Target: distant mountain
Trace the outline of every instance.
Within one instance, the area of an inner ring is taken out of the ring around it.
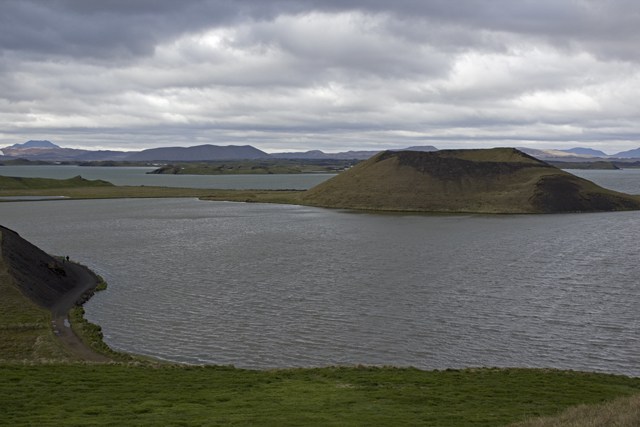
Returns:
[[[310,150],[312,151],[300,152],[285,152],[273,153],[269,154],[274,158],[281,159],[332,159],[331,155],[323,152],[319,150]]]
[[[5,156],[16,158],[22,158],[30,160],[57,161],[92,161],[115,160],[124,160],[125,157],[131,154],[130,152],[114,151],[96,151],[75,149],[54,147],[32,147],[32,148],[18,147],[14,148],[10,147],[2,150]]]
[[[272,158],[285,159],[327,159],[350,160],[354,159],[361,160],[365,160],[379,153],[384,150],[374,151],[351,151],[335,153],[325,153],[319,150],[312,150],[305,152],[291,152],[271,153]],[[437,147],[429,146],[414,146],[406,148],[390,150],[393,151],[421,151],[425,152],[434,151],[438,151]]]
[[[614,157],[633,158],[640,158],[640,147],[636,149],[630,150],[622,152],[620,152],[614,155]]]
[[[219,160],[248,159],[252,159],[273,158],[269,154],[251,146],[228,146],[206,145],[189,147],[168,147],[149,149],[128,155],[126,160],[133,161],[196,161]]]
[[[571,153],[581,155],[588,155],[602,157],[608,157],[608,155],[602,151],[596,150],[589,148],[580,147],[576,147],[571,149],[565,150],[558,150],[556,151],[561,151],[567,153]]]
[[[573,162],[577,161],[584,162],[604,160],[606,157],[607,159],[611,156],[606,155],[602,156],[587,155],[583,154],[578,154],[571,152],[549,149],[534,149],[523,147],[515,147],[519,150],[538,159],[545,161],[550,161]]]
[[[439,149],[433,146],[413,146],[408,148],[400,149],[395,149],[390,151],[420,151],[424,152],[439,151]]]
[[[12,146],[6,148],[60,148],[59,146],[54,144],[47,140],[31,140],[21,144],[15,144]]]

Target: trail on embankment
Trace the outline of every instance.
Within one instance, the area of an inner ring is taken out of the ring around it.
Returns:
[[[88,348],[76,334],[70,326],[67,313],[82,300],[84,294],[95,289],[98,283],[98,279],[96,275],[86,268],[75,263],[52,257],[21,237],[15,232],[0,225],[0,256],[9,280],[25,297],[37,306],[50,312],[53,330],[57,337],[70,353],[83,360],[107,363],[110,359]]]

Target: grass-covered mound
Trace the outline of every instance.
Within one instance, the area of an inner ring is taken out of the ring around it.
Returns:
[[[12,177],[0,176],[0,190],[50,189],[67,188],[101,187],[113,187],[115,184],[101,180],[86,180],[79,175],[69,179],[62,180],[43,178],[32,178]]]
[[[421,152],[407,151],[397,152],[385,151],[300,195],[301,203],[317,206],[340,208],[445,212],[500,213],[536,213],[608,211],[640,209],[640,198],[604,189],[591,182],[575,176],[512,148],[497,148],[477,150],[445,150],[433,152]]]
[[[206,426],[229,425],[292,426],[503,426],[537,416],[554,414],[579,403],[597,403],[640,392],[640,379],[601,374],[531,369],[479,369],[426,371],[410,368],[329,367],[325,368],[263,371],[234,369],[227,367],[187,367],[119,364],[91,365],[38,365],[32,366],[0,364],[0,425],[69,426],[83,425],[154,426]]]

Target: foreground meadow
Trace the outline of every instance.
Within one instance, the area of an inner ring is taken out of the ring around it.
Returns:
[[[434,371],[385,367],[336,367],[263,371],[235,369],[231,367],[204,367],[144,364],[1,364],[0,372],[0,424],[16,426],[124,426],[214,426],[237,425],[286,426],[302,425],[337,426],[376,425],[395,426],[501,426],[544,415],[554,414],[579,403],[592,404],[640,392],[640,380],[621,376],[549,370],[511,369],[477,369]]]

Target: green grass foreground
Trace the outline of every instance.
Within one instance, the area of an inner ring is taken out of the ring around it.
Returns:
[[[337,367],[264,371],[234,369],[229,367],[196,367],[112,364],[108,365],[5,365],[0,365],[0,420],[1,425],[74,426],[80,425],[121,426],[213,426],[236,425],[287,426],[358,426],[373,425],[396,426],[501,426],[538,416],[558,413],[569,406],[581,403],[591,404],[640,392],[640,379],[609,375],[549,370],[515,369],[478,369],[435,371],[395,368]]]

